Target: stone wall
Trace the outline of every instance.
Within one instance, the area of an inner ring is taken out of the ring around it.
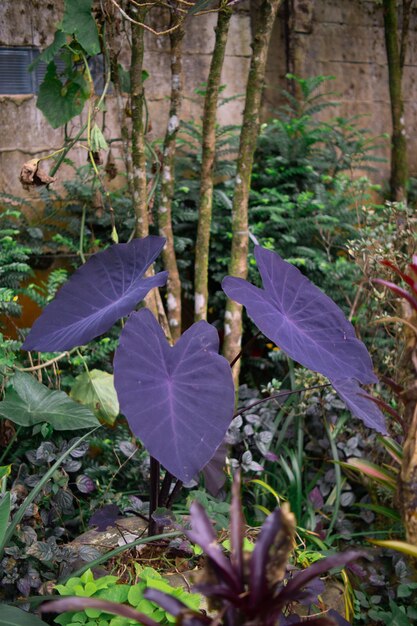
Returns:
[[[330,88],[337,93],[340,104],[336,110],[328,110],[327,115],[351,116],[365,113],[363,125],[371,129],[373,134],[389,133],[391,126],[382,12],[381,6],[373,0],[287,0],[280,11],[273,36],[269,57],[263,111],[264,119],[273,114],[281,102],[280,90],[286,86],[285,75],[288,70],[303,76],[322,74],[335,76]],[[28,158],[44,155],[60,146],[63,138],[62,131],[51,129],[36,107],[36,95],[21,96],[0,96],[0,190],[8,193],[23,194],[17,179],[21,164]],[[62,0],[47,3],[33,0],[3,0],[0,4],[0,45],[7,46],[33,45],[43,47],[49,44],[62,11]],[[189,19],[184,46],[185,90],[184,117],[199,119],[201,112],[201,99],[195,95],[195,90],[207,77],[214,37],[215,14]],[[241,4],[233,17],[222,81],[226,85],[225,96],[243,94],[250,60],[251,21],[256,13],[257,0]],[[152,124],[152,139],[162,136],[167,122],[169,72],[168,40],[147,34],[145,65],[151,76],[145,86]],[[417,137],[414,129],[417,125],[417,13],[415,9],[412,17],[409,49],[406,62],[404,86],[406,126],[409,134],[410,173],[417,175]],[[230,101],[218,111],[221,123],[238,123],[243,109],[243,99]],[[106,119],[110,136],[117,134],[117,117],[114,103],[110,97]],[[85,162],[85,150],[72,151],[72,158],[78,163]],[[387,162],[379,168],[376,179],[382,181],[389,171]],[[388,141],[382,153],[389,158]],[[61,171],[60,176],[69,176],[69,172]],[[81,120],[77,120],[72,126],[79,127]]]

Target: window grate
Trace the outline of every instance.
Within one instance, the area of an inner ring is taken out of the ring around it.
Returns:
[[[43,80],[46,72],[46,64],[43,62],[39,63],[33,72],[29,71],[29,67],[40,53],[39,49],[32,47],[16,47],[12,48],[0,47],[0,95],[6,95],[35,94],[39,92],[39,87]],[[89,60],[90,69],[91,71],[96,93],[100,94],[103,90],[104,60],[103,55],[99,55]],[[58,71],[58,74],[65,69],[65,62],[58,58],[54,60]]]

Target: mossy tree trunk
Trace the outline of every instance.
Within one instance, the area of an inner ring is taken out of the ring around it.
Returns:
[[[167,286],[167,309],[168,321],[172,338],[174,342],[181,336],[181,284],[174,245],[174,237],[172,225],[172,204],[174,193],[174,164],[176,149],[176,138],[179,126],[182,92],[183,73],[182,66],[182,43],[184,35],[184,27],[180,26],[170,33],[171,53],[171,91],[169,117],[163,148],[162,177],[158,213],[159,233],[167,239],[162,255],[165,269],[169,271],[169,276]],[[174,14],[171,21],[173,26],[176,19]]]
[[[144,28],[137,24],[132,24],[131,31],[131,59],[130,72],[131,94],[132,134],[131,138],[132,160],[132,171],[133,203],[135,218],[135,233],[137,237],[146,237],[149,232],[149,226],[147,192],[146,160],[145,143],[144,112],[143,66],[144,48]],[[142,23],[146,15],[146,9],[131,8],[131,16]]]
[[[406,200],[406,186],[408,175],[407,146],[404,118],[404,107],[402,91],[402,79],[408,38],[409,22],[412,0],[402,0],[403,16],[400,40],[398,34],[397,0],[383,0],[384,27],[388,66],[390,100],[391,104],[392,129],[391,146],[391,162],[390,191],[391,199],[395,201]]]
[[[231,16],[231,9],[226,7],[218,12],[215,41],[207,83],[204,105],[202,135],[202,157],[200,195],[195,260],[194,303],[194,321],[207,320],[208,294],[208,270],[210,235],[212,216],[213,192],[214,183],[213,179],[216,145],[216,127],[218,96]]]
[[[283,0],[262,0],[253,41],[251,61],[247,85],[237,165],[236,180],[232,209],[232,235],[231,258],[229,268],[229,275],[246,278],[248,266],[247,262],[249,237],[248,228],[248,208],[250,185],[254,153],[259,131],[259,119],[263,86],[264,82],[268,50],[272,31],[278,9]],[[223,351],[225,357],[231,362],[239,352],[241,348],[242,330],[242,305],[228,299],[226,306],[224,329],[225,333]],[[239,359],[233,369],[234,381],[238,382],[240,367]]]

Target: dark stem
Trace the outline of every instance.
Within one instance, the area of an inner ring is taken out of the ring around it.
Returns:
[[[173,489],[166,503],[166,508],[170,509],[177,496],[181,490],[183,485],[183,481],[177,480]]]
[[[148,536],[152,536],[157,534],[157,525],[152,516],[155,511],[158,507],[159,494],[160,476],[160,463],[154,458],[150,456],[150,492],[149,515],[149,521]]]
[[[166,471],[159,495],[159,506],[165,507],[169,496],[169,492],[172,482],[173,478],[174,478],[172,474],[167,471]]]
[[[235,364],[242,356],[253,343],[261,333],[259,330],[256,334],[249,339],[240,351],[235,357],[230,364],[230,366],[232,369]]]
[[[319,389],[331,386],[330,382],[325,384],[315,385],[301,389],[280,392],[259,400],[255,402],[248,406],[238,410],[233,416],[234,418],[240,415],[258,405],[267,401],[275,399],[289,396],[293,394],[298,394],[303,393],[310,390]]]

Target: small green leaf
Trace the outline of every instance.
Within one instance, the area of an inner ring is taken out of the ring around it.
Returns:
[[[70,393],[71,398],[76,401],[87,406],[102,420],[106,423],[112,425],[119,414],[119,405],[117,395],[114,386],[113,375],[101,370],[95,369],[89,372],[85,372],[76,377],[75,382]]]
[[[97,26],[92,14],[92,0],[65,0],[65,9],[61,27],[64,32],[74,36],[87,53],[92,56],[100,53],[100,44]]]
[[[55,64],[53,60],[48,66],[43,82],[40,86],[37,101],[37,105],[53,128],[57,128],[63,125],[82,112],[85,103],[89,95],[88,86],[82,74],[78,73],[71,73],[64,85],[58,76]]]
[[[66,44],[67,37],[65,33],[58,29],[55,33],[53,42],[39,54],[35,60],[28,67],[29,71],[33,71],[39,64],[41,62],[48,64],[53,61],[55,57],[58,53],[61,48]]]
[[[53,391],[36,381],[34,377],[27,373],[16,372],[12,380],[14,389],[7,392],[6,399],[0,402],[0,418],[8,419],[21,426],[32,426],[38,423],[47,422],[56,430],[76,430],[98,426],[98,421],[89,409],[78,404],[69,398],[63,391]]]

